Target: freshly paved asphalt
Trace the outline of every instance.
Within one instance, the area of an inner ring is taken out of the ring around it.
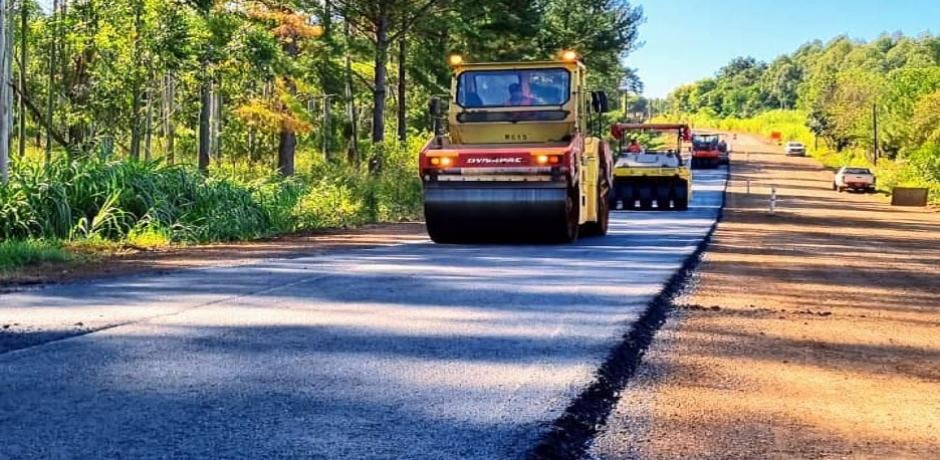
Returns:
[[[0,321],[35,323],[33,346],[0,354],[0,458],[61,457],[228,457],[395,458],[518,458],[524,454],[577,393],[591,381],[597,366],[710,229],[718,213],[726,172],[697,170],[692,208],[686,212],[616,212],[608,235],[565,246],[441,246],[425,243],[338,252],[327,256],[271,261],[250,266],[193,270],[61,286],[0,296]],[[68,327],[78,322],[96,332],[66,338]]]

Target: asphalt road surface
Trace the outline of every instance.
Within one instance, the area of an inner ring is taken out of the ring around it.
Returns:
[[[0,321],[31,325],[20,337],[22,347],[0,353],[0,458],[59,457],[164,457],[168,456],[362,458],[518,458],[526,453],[577,393],[591,382],[598,365],[710,229],[719,211],[726,171],[696,171],[692,209],[686,212],[616,212],[612,219],[610,235],[563,246],[437,246],[428,242],[380,248],[343,251],[317,257],[270,261],[249,266],[203,269],[73,284],[0,296]],[[78,323],[87,333],[70,335]]]

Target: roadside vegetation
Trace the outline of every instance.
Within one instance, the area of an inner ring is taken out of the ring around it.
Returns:
[[[0,115],[0,150],[2,181],[0,188],[0,264],[7,267],[66,258],[77,242],[150,246],[252,239],[283,233],[419,218],[422,207],[416,160],[431,124],[425,111],[429,97],[449,90],[448,53],[461,52],[471,61],[551,58],[564,48],[576,48],[591,65],[594,87],[613,91],[626,81],[638,89],[639,81],[621,60],[635,45],[643,11],[621,0],[478,1],[308,0],[113,0],[20,0],[0,10],[0,21],[10,34],[0,34],[0,48],[10,60],[0,65],[0,99],[13,108]]]
[[[40,240],[6,240],[0,242],[0,275],[12,269],[22,266],[47,262],[63,262],[71,260],[74,256],[63,248],[60,243]]]
[[[824,44],[818,41],[806,44],[792,54],[781,56],[768,65],[751,58],[738,58],[720,70],[716,76],[677,89],[660,103],[665,118],[687,120],[697,126],[752,133],[768,136],[773,132],[780,132],[784,140],[798,140],[806,144],[811,154],[830,167],[853,165],[875,167],[879,176],[879,185],[886,190],[896,185],[929,187],[932,202],[940,204],[940,37],[929,35],[913,38],[900,35],[886,35],[868,43],[840,37]],[[875,144],[875,116],[879,125]]]

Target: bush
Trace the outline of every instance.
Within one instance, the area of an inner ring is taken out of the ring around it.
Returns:
[[[298,201],[293,210],[293,217],[295,221],[295,230],[314,230],[335,227],[343,227],[359,225],[368,221],[364,205],[364,201],[354,189],[340,181],[324,179],[310,187],[305,195]]]

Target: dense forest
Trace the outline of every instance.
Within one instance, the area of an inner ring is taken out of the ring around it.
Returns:
[[[817,139],[821,141],[816,152],[833,165],[846,162],[876,163],[880,160],[891,185],[901,183],[932,186],[936,198],[940,181],[940,37],[926,35],[914,38],[899,35],[885,35],[869,42],[840,37],[826,43],[817,41],[806,44],[791,54],[781,56],[768,64],[752,58],[737,58],[721,69],[716,76],[678,88],[660,103],[661,109],[675,116],[688,116],[700,123],[765,133],[770,130],[783,131],[789,137],[802,139],[813,147]]]
[[[48,238],[69,239],[94,237],[109,240],[201,241],[253,237],[278,232],[415,216],[420,202],[413,161],[430,122],[425,115],[428,97],[448,92],[450,75],[445,56],[458,51],[471,60],[546,59],[567,48],[577,49],[592,70],[593,87],[611,90],[640,83],[622,62],[637,43],[642,10],[623,0],[232,0],[2,0],[2,59],[9,73],[0,98],[7,103],[0,134],[7,134],[10,164],[0,191],[0,239]]]

